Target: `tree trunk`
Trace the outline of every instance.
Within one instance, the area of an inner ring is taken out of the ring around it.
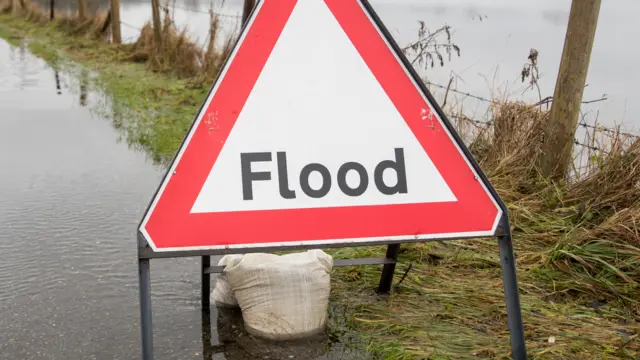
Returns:
[[[572,152],[576,128],[578,124],[580,110],[598,19],[601,4],[601,0],[573,0],[566,35],[563,53],[559,71],[548,125],[546,125],[543,148],[544,152],[541,159],[541,168],[544,175],[554,180],[560,180],[565,178],[569,168],[572,164]]]
[[[152,15],[153,25],[154,37],[156,49],[159,49],[162,43],[162,39],[161,32],[162,26],[160,16],[160,9],[159,0],[152,0]]]
[[[80,19],[81,20],[85,20],[87,17],[87,9],[86,0],[78,0],[78,15]]]
[[[120,0],[110,0],[111,10],[110,8],[111,19],[112,39],[113,43],[120,44],[122,40],[121,36],[120,11]]]

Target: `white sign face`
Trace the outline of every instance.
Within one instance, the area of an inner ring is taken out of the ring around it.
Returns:
[[[321,0],[307,0],[298,2],[263,69],[222,150],[191,210],[195,213],[369,205],[456,201],[455,197],[404,120],[331,12]],[[384,193],[395,186],[400,190],[391,196]],[[342,191],[340,184],[344,182],[351,191]],[[308,187],[314,190],[311,197],[304,191]],[[315,44],[310,51],[299,51],[310,47],[306,44]],[[303,172],[308,164],[318,164]],[[382,174],[383,185],[375,177]],[[345,163],[354,163],[341,170]]]
[[[362,0],[263,0],[258,3],[191,128],[141,223],[139,231],[154,252],[245,249],[353,244],[382,244],[391,241],[414,241],[494,235],[503,213],[499,201],[417,76],[372,11]]]

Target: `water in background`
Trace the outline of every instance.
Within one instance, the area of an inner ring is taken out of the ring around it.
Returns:
[[[507,95],[513,99],[540,100],[537,90],[524,91],[528,86],[520,81],[520,72],[532,47],[540,51],[539,68],[542,75],[540,82],[542,97],[552,96],[562,51],[571,0],[369,0],[401,47],[417,39],[418,21],[423,20],[429,29],[434,30],[446,24],[453,26],[453,41],[460,46],[462,56],[446,63],[444,67],[420,71],[431,81],[446,85],[452,76],[458,89],[486,98]],[[633,101],[639,94],[640,72],[635,71],[635,60],[640,54],[640,50],[634,45],[640,33],[636,18],[640,10],[640,2],[635,0],[603,1],[584,97],[586,100],[597,99],[606,94],[608,100],[584,106],[587,122],[592,123],[597,120],[609,126],[625,122],[626,127],[632,130],[640,130],[640,102]],[[226,35],[233,34],[238,29],[243,0],[169,0],[175,22],[179,26],[187,26],[190,36],[201,44],[206,44],[209,24],[208,8],[212,5],[220,13]],[[136,38],[139,28],[152,17],[150,2],[139,0],[121,0],[121,11],[123,39],[130,41]],[[458,97],[468,115],[483,117],[487,104],[470,98]],[[106,8],[107,0],[88,0],[92,8]],[[60,9],[72,8],[76,0],[57,0]]]

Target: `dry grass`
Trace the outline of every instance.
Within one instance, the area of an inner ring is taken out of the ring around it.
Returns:
[[[77,14],[73,13],[57,11],[54,15],[54,21],[58,27],[71,35],[103,37],[107,34],[102,31],[104,23],[107,17],[107,13],[103,11],[88,15],[85,19],[80,19]],[[50,14],[48,9],[42,9],[38,3],[26,1],[24,7],[20,7],[15,15],[37,24],[47,24],[50,20]],[[12,13],[12,2],[8,0],[0,1],[0,13]]]
[[[526,247],[525,253],[538,253],[537,260],[544,260],[536,266],[550,265],[573,276],[576,280],[574,289],[607,299],[627,299],[637,314],[637,301],[640,297],[638,285],[640,281],[640,239],[638,231],[638,220],[640,216],[640,139],[631,140],[616,133],[610,136],[610,141],[597,153],[593,153],[581,176],[559,184],[548,183],[539,174],[537,163],[541,150],[540,134],[548,116],[546,112],[527,104],[506,102],[493,105],[493,133],[481,137],[482,148],[472,147],[482,166],[501,195],[510,205],[515,228],[527,236],[522,239],[520,248]]]
[[[227,38],[221,49],[216,48],[215,43],[221,37],[220,20],[213,10],[210,11],[210,28],[206,49],[202,49],[189,38],[186,27],[181,30],[177,29],[169,14],[169,10],[166,5],[161,30],[161,44],[156,44],[152,25],[148,23],[141,29],[139,37],[133,44],[123,45],[117,45],[125,52],[121,60],[147,63],[150,69],[157,72],[173,74],[181,78],[193,79],[195,86],[211,82],[216,76],[224,60],[231,50],[234,40],[234,36]],[[70,13],[57,11],[54,21],[58,28],[73,36],[86,36],[93,37],[108,41],[109,26],[104,22],[108,19],[106,11],[93,14],[84,19],[80,19],[77,13]],[[50,22],[48,9],[42,9],[38,4],[27,2],[25,7],[18,10],[16,15],[38,24],[44,24]],[[12,0],[0,0],[0,13],[12,13]]]
[[[233,36],[227,39],[222,49],[217,49],[214,44],[220,36],[220,20],[213,10],[210,10],[210,27],[206,49],[202,49],[191,41],[188,36],[186,27],[181,30],[176,28],[170,16],[168,8],[165,8],[162,30],[162,43],[158,45],[155,40],[153,28],[151,23],[145,24],[138,39],[131,47],[130,60],[148,62],[150,68],[155,71],[174,74],[184,78],[192,78],[200,84],[212,81],[216,76],[224,60],[229,53],[233,44]]]
[[[539,176],[537,160],[541,152],[539,135],[549,114],[537,107],[517,102],[496,101],[491,106],[489,124],[481,125],[457,115],[457,129],[472,129],[473,135],[463,133],[472,151],[509,207],[514,236],[526,336],[529,353],[538,359],[637,359],[640,355],[640,231],[640,140],[608,132],[608,141],[602,142],[598,151],[588,150],[590,160],[579,173],[583,176],[570,178],[561,183],[549,183]],[[381,299],[371,292],[379,278],[379,268],[336,269],[336,300],[351,305],[354,294],[370,293],[369,300],[351,307],[354,313],[351,324],[369,337],[371,349],[389,359],[420,359],[509,358],[510,350],[497,246],[492,240],[404,245],[396,281],[402,276],[409,262],[413,266],[405,279],[388,299]],[[382,256],[384,248],[343,249],[333,253],[337,258]]]

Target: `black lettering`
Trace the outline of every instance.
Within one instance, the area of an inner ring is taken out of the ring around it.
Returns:
[[[386,160],[379,163],[376,167],[374,173],[374,179],[376,186],[380,192],[386,195],[392,195],[398,193],[407,193],[406,171],[405,167],[403,149],[401,148],[394,149],[395,155],[395,162],[391,160]],[[397,175],[397,182],[394,186],[389,186],[384,183],[383,174],[386,169],[394,169]]]
[[[285,199],[296,199],[295,191],[289,189],[288,178],[287,166],[286,153],[284,152],[277,152],[278,177],[279,185],[279,191],[281,196]]]
[[[312,163],[305,166],[302,170],[300,174],[300,183],[302,191],[308,196],[314,198],[321,198],[325,196],[329,191],[331,187],[331,178],[329,170],[325,166],[316,163]],[[320,188],[316,190],[310,187],[309,180],[309,176],[314,170],[320,173],[322,177],[322,184]]]
[[[251,172],[251,162],[257,162],[272,161],[271,153],[267,152],[262,152],[260,153],[241,153],[241,171],[243,194],[243,200],[253,200],[252,182],[254,181],[271,180],[271,176],[270,172]]]
[[[359,196],[363,194],[366,190],[368,186],[368,175],[366,170],[363,165],[356,162],[347,162],[340,167],[337,174],[338,182],[339,187],[344,194],[350,196]],[[359,184],[356,188],[352,188],[347,184],[346,177],[350,170],[354,170],[358,173],[360,180]]]

